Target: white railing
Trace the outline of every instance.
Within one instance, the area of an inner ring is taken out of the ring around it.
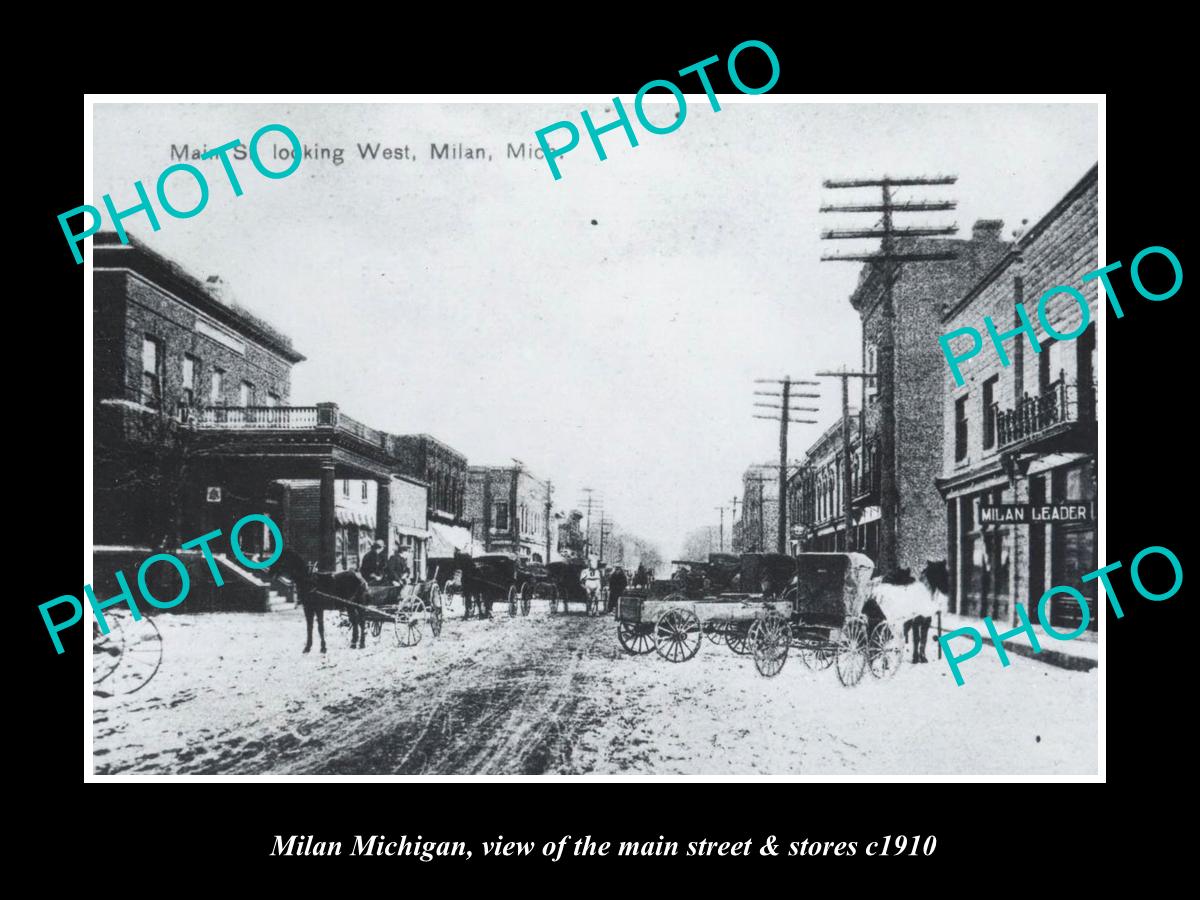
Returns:
[[[320,424],[333,425],[332,421],[320,423],[318,407],[210,407],[200,410],[194,420],[196,428],[285,430],[314,428]]]

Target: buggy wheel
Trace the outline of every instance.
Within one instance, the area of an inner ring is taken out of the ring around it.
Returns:
[[[904,653],[904,638],[887,621],[881,621],[871,630],[868,648],[868,665],[873,676],[882,679],[895,676],[901,665]]]
[[[520,610],[522,616],[528,616],[531,609],[531,603],[534,591],[534,585],[527,582],[522,589],[520,599]]]
[[[428,619],[432,636],[439,637],[442,630],[445,614],[445,601],[443,593],[436,584],[431,584],[429,595],[429,615]]]
[[[98,623],[93,619],[93,638],[92,653],[93,685],[94,689],[112,674],[119,666],[124,646],[124,628],[119,615],[111,615],[106,617],[109,627],[109,634],[100,634]]]
[[[162,659],[162,640],[158,627],[152,618],[144,617],[138,622],[129,618],[121,622],[122,638],[122,647],[119,663],[106,686],[109,694],[130,694],[143,688],[153,677],[159,669]]]
[[[727,625],[723,620],[713,620],[707,624],[706,631],[707,636],[713,644],[720,644],[725,640]]]
[[[626,652],[635,655],[642,655],[655,650],[655,641],[652,627],[644,624],[620,622],[617,627],[617,634],[619,643]]]
[[[802,663],[812,671],[822,671],[829,668],[833,664],[836,657],[836,648],[826,645],[811,643],[801,645],[798,649],[798,655]]]
[[[515,617],[517,614],[517,604],[518,592],[515,584],[509,587],[507,595],[508,605],[508,612],[510,617]]]
[[[749,630],[749,626],[745,623],[734,623],[730,622],[725,629],[725,639],[728,646],[738,655],[744,655],[749,652],[748,642]]]
[[[416,595],[406,599],[402,599],[397,607],[394,623],[394,628],[397,644],[404,647],[412,647],[419,643],[422,637],[422,627],[427,617],[428,609],[424,601]]]
[[[660,616],[654,629],[655,648],[661,657],[675,663],[687,661],[694,657],[702,645],[703,635],[701,623],[693,611],[679,608],[667,610]]]
[[[383,620],[378,618],[372,618],[370,621],[370,629],[372,636],[376,638],[380,637],[382,630]]]
[[[555,616],[558,612],[559,594],[557,584],[551,584],[548,589],[549,593],[547,598],[550,604],[550,614]]]
[[[861,619],[854,618],[847,620],[842,630],[842,636],[837,646],[835,664],[838,677],[844,686],[854,686],[862,679],[867,667],[867,636],[865,624]]]
[[[785,665],[791,643],[791,628],[787,618],[777,612],[770,611],[751,625],[748,634],[748,640],[757,670],[765,677],[773,677],[779,673]]]

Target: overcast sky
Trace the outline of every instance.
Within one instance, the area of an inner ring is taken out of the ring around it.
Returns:
[[[738,494],[745,465],[777,456],[777,425],[751,417],[755,377],[810,377],[814,371],[859,362],[860,325],[847,300],[859,275],[855,264],[818,262],[823,251],[869,248],[818,240],[821,227],[872,224],[870,216],[817,215],[819,204],[870,197],[820,189],[822,178],[948,173],[958,175],[958,185],[901,194],[956,198],[960,207],[933,220],[958,223],[963,237],[977,218],[1003,218],[1006,236],[1023,219],[1038,220],[1097,160],[1097,119],[1094,105],[806,105],[724,101],[714,114],[703,95],[691,98],[685,123],[673,134],[654,136],[635,125],[640,144],[632,149],[619,129],[602,136],[610,158],[600,163],[587,140],[560,160],[563,178],[555,182],[544,161],[506,159],[506,146],[533,142],[536,129],[577,115],[584,104],[223,105],[96,105],[93,205],[110,192],[118,209],[134,205],[133,180],[142,179],[150,193],[175,144],[213,147],[237,137],[246,142],[262,124],[284,122],[309,146],[344,149],[342,165],[312,159],[280,181],[260,177],[249,160],[234,162],[245,193],[235,200],[216,159],[197,163],[212,185],[207,209],[185,221],[160,214],[162,229],[153,233],[140,214],[126,221],[132,234],[202,278],[219,273],[238,302],[282,329],[307,358],[293,372],[292,404],[332,401],[370,426],[398,433],[429,432],[465,453],[473,464],[504,464],[518,457],[538,476],[554,478],[560,503],[574,506],[584,485],[603,491],[608,514],[673,555],[687,530],[718,521],[716,507]],[[840,391],[831,383],[822,389],[820,424],[791,427],[796,457],[839,415]],[[492,160],[430,160],[431,142],[489,150]],[[362,160],[357,145],[378,142],[384,147],[410,147],[415,160]],[[186,176],[173,176],[168,196],[182,209],[192,205]],[[587,105],[598,125],[613,118],[603,105]],[[672,102],[649,113],[660,124],[672,118]],[[281,135],[264,139],[268,166],[271,145],[288,146]]]

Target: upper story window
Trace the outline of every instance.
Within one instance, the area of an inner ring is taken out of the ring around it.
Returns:
[[[273,392],[268,392],[266,396],[265,405],[268,407],[278,407],[281,403],[281,399],[279,395]]]
[[[190,355],[184,355],[182,367],[182,393],[184,405],[193,406],[195,399],[196,375],[198,368],[198,360]]]
[[[995,393],[998,385],[999,375],[993,375],[984,381],[982,402],[983,406],[983,430],[982,437],[984,450],[989,449],[995,445]]]
[[[968,394],[964,393],[962,397],[958,398],[955,402],[955,461],[959,462],[967,458],[968,429],[967,410]]]
[[[493,527],[499,530],[504,530],[508,528],[509,524],[509,507],[507,502],[497,502],[493,504]]]
[[[361,481],[361,500],[368,500],[368,484],[366,480]]]
[[[223,396],[223,381],[224,371],[215,367],[211,375],[210,386],[210,402],[214,404],[218,404],[222,402]]]
[[[254,406],[255,389],[253,384],[247,381],[241,381],[239,388],[239,405],[242,407]]]
[[[865,395],[868,406],[873,406],[877,402],[878,396],[877,378],[871,377],[864,379]],[[866,371],[873,373],[877,372],[878,359],[877,348],[874,343],[868,343],[866,349]]]
[[[162,397],[162,355],[161,342],[156,338],[146,334],[143,339],[142,358],[141,401],[144,405],[157,408],[161,405]]]

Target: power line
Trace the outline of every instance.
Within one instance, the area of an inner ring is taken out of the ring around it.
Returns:
[[[816,420],[795,418],[791,415],[796,412],[817,411],[813,408],[801,408],[793,407],[791,401],[791,390],[794,385],[819,386],[820,382],[796,380],[787,376],[782,379],[754,379],[757,384],[780,384],[782,393],[776,395],[781,401],[781,405],[775,406],[755,402],[754,406],[779,409],[778,415],[768,416],[755,413],[752,417],[779,421],[779,440],[780,458],[779,465],[779,486],[777,548],[778,553],[784,553],[786,549],[787,520],[786,487],[788,475],[788,426],[793,423],[800,424],[817,424]],[[797,394],[796,397],[806,397],[819,398],[820,394]],[[756,391],[756,395],[763,393]]]

